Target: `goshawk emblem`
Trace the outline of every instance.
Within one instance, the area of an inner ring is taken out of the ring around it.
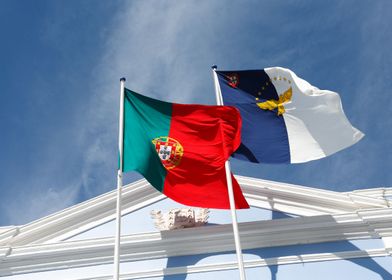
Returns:
[[[273,110],[277,109],[277,115],[279,116],[284,114],[285,110],[284,105],[290,102],[291,102],[292,94],[292,88],[290,87],[289,89],[280,95],[278,100],[273,100],[273,99],[265,101],[265,102],[256,103],[257,106],[264,110],[269,110],[273,111]]]

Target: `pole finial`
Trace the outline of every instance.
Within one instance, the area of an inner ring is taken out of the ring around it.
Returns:
[[[210,67],[214,70],[218,69],[217,68],[217,64],[216,66],[215,64]]]
[[[126,79],[127,78],[123,77],[119,79],[121,80],[119,81],[124,81],[125,83]]]

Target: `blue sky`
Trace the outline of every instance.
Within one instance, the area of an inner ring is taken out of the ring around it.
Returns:
[[[392,157],[390,151],[392,120],[390,116],[392,79],[392,36],[391,1],[120,1],[0,1],[0,90],[1,94],[0,113],[0,225],[22,224],[116,188],[119,87],[119,77],[127,77],[127,87],[143,94],[172,102],[214,104],[215,100],[210,65],[217,64],[220,69],[254,69],[275,66],[286,67],[319,88],[332,90],[340,93],[345,111],[352,124],[366,134],[365,138],[354,146],[325,159],[304,164],[290,166],[255,164],[232,160],[233,171],[238,174],[341,191],[392,185]],[[127,183],[141,177],[131,172],[125,179]]]

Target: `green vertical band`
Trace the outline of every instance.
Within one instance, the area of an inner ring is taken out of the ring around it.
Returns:
[[[152,140],[161,136],[168,136],[169,132],[172,112],[172,104],[149,98],[136,93],[125,88],[124,103],[124,138],[123,169],[124,172],[135,170],[139,172],[157,189],[162,192],[165,179],[167,172],[162,164],[153,144]]]

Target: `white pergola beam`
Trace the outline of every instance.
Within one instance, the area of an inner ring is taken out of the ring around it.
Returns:
[[[242,223],[239,224],[242,245],[243,249],[251,249],[278,246],[318,243],[332,241],[392,237],[392,209],[376,209],[360,211],[356,213],[337,214],[313,217],[304,217]],[[199,254],[226,252],[234,251],[234,245],[231,225],[218,225],[169,231],[135,234],[122,237],[121,252],[121,261],[133,261]],[[2,248],[4,252],[0,264],[0,276],[57,269],[97,265],[111,263],[113,254],[113,238],[100,238],[95,239],[56,243],[13,247],[12,251]]]
[[[244,263],[245,268],[263,267],[273,265],[282,265],[302,263],[319,262],[339,260],[345,259],[345,260],[368,257],[385,257],[390,255],[385,249],[372,249],[368,250],[348,251],[327,253],[313,254],[304,254],[300,255],[271,258],[252,260],[245,260]],[[123,274],[120,277],[121,280],[136,279],[141,279],[155,277],[159,277],[171,275],[199,273],[217,271],[237,269],[237,262],[226,262],[224,263],[219,263],[200,265],[193,265],[177,267],[171,267],[162,269],[158,269],[139,271]],[[74,280],[111,280],[113,276],[92,277],[73,279]]]
[[[251,206],[280,211],[302,216],[309,216],[353,212],[363,209],[380,208],[378,209],[389,208],[387,199],[353,193],[342,193],[319,189],[274,182],[240,176],[236,176]],[[7,228],[0,231],[0,246],[18,246],[56,242],[67,239],[92,228],[113,220],[116,200],[116,193],[113,191],[89,200],[23,226]],[[162,194],[155,190],[146,180],[142,179],[124,187],[123,196],[123,215],[130,213],[165,198]]]

